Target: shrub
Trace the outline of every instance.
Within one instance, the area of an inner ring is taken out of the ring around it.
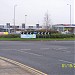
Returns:
[[[36,34],[36,37],[39,38],[75,38],[75,35],[73,34],[65,34],[53,33],[54,34],[50,33],[52,34]],[[9,34],[7,35],[0,35],[0,38],[20,38],[20,34]]]
[[[20,38],[20,34],[9,34],[7,35],[0,35],[0,38]]]
[[[71,34],[60,34],[56,33],[58,34],[51,34],[47,35],[49,34],[43,35],[39,34],[38,36],[37,34],[37,38],[74,38],[75,36],[75,35]]]
[[[51,34],[51,38],[73,38],[75,35],[71,34]]]

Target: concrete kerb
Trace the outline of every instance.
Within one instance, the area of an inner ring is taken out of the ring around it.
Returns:
[[[32,74],[37,75],[47,75],[47,74],[35,69],[28,66],[20,63],[16,61],[10,59],[0,56],[0,59],[4,60],[11,63],[16,65],[26,70]]]

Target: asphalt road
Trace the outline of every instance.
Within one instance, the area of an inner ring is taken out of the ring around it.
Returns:
[[[75,68],[70,66],[62,68],[62,64],[74,64],[75,62],[75,46],[74,48],[75,42],[73,41],[0,41],[0,56],[3,56],[17,61],[29,66],[39,70],[43,72],[48,74],[49,75],[75,75]]]

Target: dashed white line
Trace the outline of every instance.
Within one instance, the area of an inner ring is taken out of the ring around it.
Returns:
[[[50,49],[48,48],[39,48],[45,50]]]
[[[72,51],[62,50],[62,52],[65,52],[70,53]]]
[[[58,48],[59,50],[66,49],[68,48]]]
[[[33,53],[25,52],[26,53],[38,56],[43,56],[38,54]]]
[[[33,53],[27,52],[18,50],[17,51],[24,53],[26,53],[38,56],[43,56],[35,53]]]
[[[66,52],[66,53],[70,53],[72,51],[65,50],[68,48],[55,48],[57,49],[53,48],[57,51]]]
[[[42,56],[42,55],[34,53],[28,52],[24,52],[27,50],[32,50],[30,49],[18,49],[20,50],[16,49],[0,49],[3,50],[14,50],[24,53],[26,53],[38,56]]]
[[[19,50],[17,49],[0,49],[3,50]],[[19,49],[22,50],[32,50],[30,49]]]
[[[3,50],[18,50],[16,49],[0,49]]]
[[[32,50],[30,49],[19,49],[22,50]]]
[[[75,64],[73,62],[62,60],[58,60],[66,63],[68,63]]]

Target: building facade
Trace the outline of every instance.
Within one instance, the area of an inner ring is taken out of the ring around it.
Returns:
[[[71,24],[55,24],[57,25],[53,25],[52,28],[52,29],[60,32],[63,33],[63,32],[68,33],[75,34],[75,24],[69,25]]]
[[[24,24],[20,25],[22,26],[17,26],[17,24],[14,28],[14,25],[10,25],[10,23],[6,23],[6,25],[0,25],[0,32],[3,32],[14,33],[14,31],[18,32],[28,30],[35,30],[42,29],[42,26],[39,26],[39,24],[33,25],[24,26]]]

